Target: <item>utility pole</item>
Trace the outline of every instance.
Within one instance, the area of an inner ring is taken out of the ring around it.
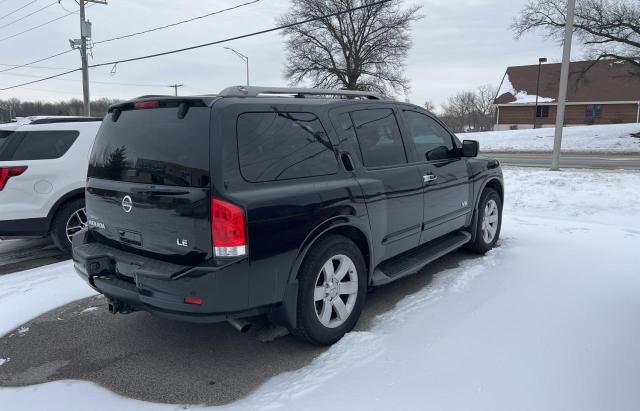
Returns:
[[[233,52],[234,53],[241,59],[245,62],[246,66],[246,86],[249,87],[250,85],[249,63],[249,57],[243,54],[232,48],[228,47],[224,47],[224,48]]]
[[[551,171],[559,171],[562,138],[564,123],[565,111],[570,65],[571,52],[574,23],[575,6],[576,0],[568,0],[567,5],[567,13],[565,29],[565,34],[563,48],[563,59],[561,69],[559,92],[556,119],[554,145]]]
[[[84,110],[84,116],[90,116],[90,100],[89,77],[88,67],[87,44],[88,41],[91,37],[91,22],[85,19],[85,4],[89,2],[106,5],[108,1],[104,0],[79,0],[80,14],[80,29],[81,35],[80,39],[73,40],[69,40],[70,44],[73,49],[79,49],[81,57],[82,69],[83,98]]]
[[[174,85],[169,85],[166,87],[173,88],[174,88],[174,95],[177,96],[178,96],[178,88],[185,86],[182,84],[172,84]]]

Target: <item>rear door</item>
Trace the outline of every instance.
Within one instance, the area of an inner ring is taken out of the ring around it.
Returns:
[[[342,140],[350,144],[349,154],[357,164],[355,174],[364,194],[372,232],[372,241],[376,249],[377,262],[387,259],[417,246],[419,242],[423,208],[422,184],[420,178],[421,167],[408,161],[412,154],[404,144],[397,121],[397,112],[395,106],[383,104],[377,105],[368,104],[360,109],[351,107],[332,111],[332,121]]]
[[[402,118],[404,133],[409,143],[413,145],[414,162],[420,165],[420,172],[423,184],[424,200],[424,215],[422,225],[423,229],[420,242],[424,243],[463,227],[471,210],[471,192],[470,179],[467,162],[461,155],[461,151],[453,135],[434,117],[426,112],[411,106],[401,106]]]
[[[174,100],[161,100],[157,102],[125,106],[110,113],[103,122],[97,136],[90,156],[86,200],[90,228],[98,240],[122,248],[180,264],[197,264],[211,255],[210,198],[209,156],[210,150],[210,109],[200,102]]]

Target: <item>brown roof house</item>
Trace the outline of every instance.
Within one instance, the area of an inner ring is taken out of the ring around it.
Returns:
[[[610,60],[571,62],[565,117],[565,126],[579,125],[629,123],[640,122],[640,68],[628,62]],[[495,101],[498,110],[496,130],[521,129],[537,127],[553,127],[555,123],[561,64],[542,64],[544,65],[517,66],[509,67],[505,74]],[[538,71],[540,66],[540,83],[537,87]],[[538,104],[536,109],[536,95]]]

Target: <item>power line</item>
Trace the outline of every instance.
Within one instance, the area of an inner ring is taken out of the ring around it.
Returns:
[[[261,0],[254,0],[224,9],[213,12],[203,15],[198,16],[188,19],[142,31],[128,34],[104,40],[93,42],[94,45],[100,44],[132,37],[172,27],[191,22],[208,17],[230,11],[256,3]]]
[[[9,16],[14,14],[19,11],[40,0],[33,0],[28,3],[13,11],[0,17],[0,20],[2,20]]]
[[[21,35],[37,29],[60,20],[71,15],[76,14],[76,12],[68,12],[68,13],[38,25],[29,28],[23,31],[1,38],[0,37],[0,42],[3,42],[10,39],[17,37]],[[86,7],[88,8],[94,5],[96,3],[93,3],[89,5]]]
[[[66,54],[76,51],[72,49],[69,49],[62,52],[46,57],[26,63],[19,65],[14,66],[6,69],[0,70],[0,73],[2,73],[14,70],[20,68],[30,66],[33,64],[35,64]]]
[[[386,3],[393,0],[379,0],[379,1],[320,16],[311,18],[297,22],[292,23],[233,37],[183,48],[131,58],[118,60],[90,65],[89,68],[94,68],[106,66],[113,66],[118,64],[148,59],[168,55],[174,54],[215,45],[228,42],[251,37],[281,30],[336,16],[342,14]],[[0,92],[48,80],[66,75],[81,70],[81,67],[68,71],[36,80],[3,88],[0,88]]]
[[[89,81],[93,84],[112,85],[124,86],[133,87],[149,87],[160,88],[173,87],[175,86],[170,86],[158,84],[131,83],[125,82],[96,81],[95,81]],[[30,78],[40,78],[40,76],[23,73],[6,73],[6,75],[10,75],[14,76]],[[75,79],[55,78],[51,80],[73,82],[79,82],[82,80]],[[178,85],[176,86],[180,87],[183,85]]]
[[[69,70],[71,69],[67,67],[47,66],[41,66],[31,65],[27,66],[14,64],[0,63],[0,66],[5,67],[9,67],[13,68],[11,70],[22,67],[29,69],[38,69],[57,70]],[[1,70],[0,73],[2,72]]]
[[[0,26],[0,29],[10,26],[27,18],[44,10],[58,3],[55,0],[54,2],[40,8],[28,14],[10,22]]]
[[[94,45],[105,43],[135,36],[175,26],[225,12],[230,11],[259,2],[261,0],[254,0],[249,2],[244,3],[225,9],[220,10],[185,20],[154,28],[134,33],[119,36],[112,38],[91,43]],[[68,50],[43,58],[11,68],[0,70],[1,73],[24,67],[30,66],[33,64],[45,61],[73,51],[74,50]],[[56,19],[50,21],[42,25],[31,28],[15,35],[4,38],[0,38],[0,42],[4,41],[42,26],[61,19],[77,12],[69,12],[69,13]],[[92,6],[94,4],[90,4],[87,8]]]

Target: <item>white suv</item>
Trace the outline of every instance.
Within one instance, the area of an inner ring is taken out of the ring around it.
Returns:
[[[0,239],[13,238],[40,237],[50,234],[54,243],[63,251],[70,252],[72,235],[83,228],[87,222],[84,206],[84,190],[86,179],[89,152],[101,123],[101,118],[75,117],[32,117],[17,122],[0,125]]]

